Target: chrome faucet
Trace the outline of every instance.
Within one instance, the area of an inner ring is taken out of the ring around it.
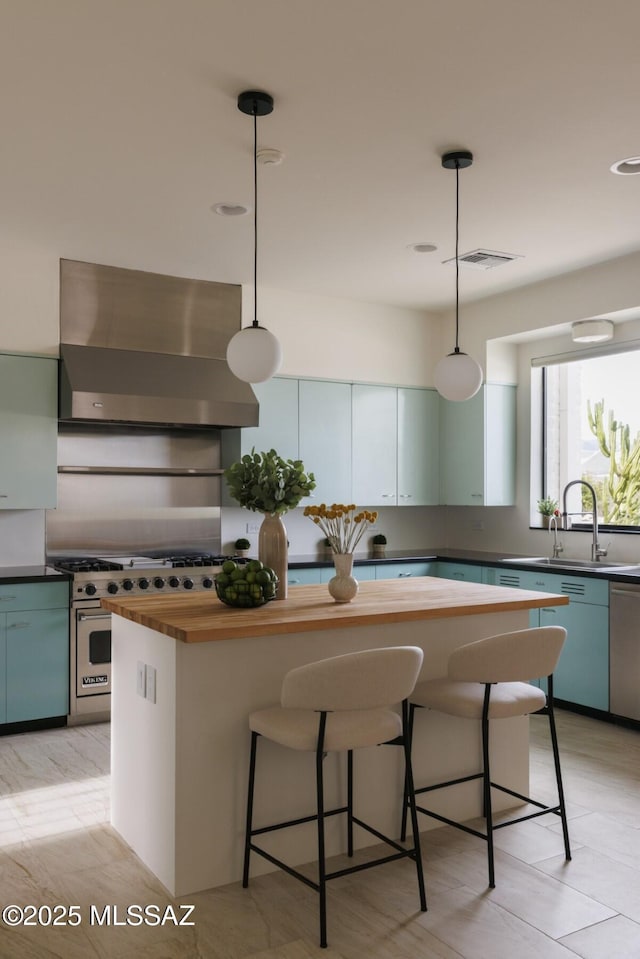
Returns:
[[[570,488],[576,485],[580,485],[584,486],[590,491],[592,498],[592,515],[593,537],[591,555],[592,561],[599,561],[600,558],[607,555],[607,549],[602,549],[599,544],[598,537],[597,502],[596,493],[592,485],[586,481],[582,480],[575,480],[568,483],[565,487],[562,496],[562,500],[563,508],[562,512],[563,528],[568,529],[567,518],[571,515],[577,515],[567,513],[567,493]]]
[[[549,530],[553,532],[554,541],[553,542],[553,551],[552,555],[554,559],[558,558],[563,549],[563,545],[558,539],[558,517],[555,515],[551,515],[549,523]]]

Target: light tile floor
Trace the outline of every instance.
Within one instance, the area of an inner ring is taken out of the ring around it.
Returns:
[[[334,881],[329,892],[329,949],[317,946],[317,901],[315,893],[280,872],[252,880],[249,890],[233,885],[173,901],[109,826],[109,728],[107,724],[0,737],[0,905],[40,906],[39,924],[12,928],[0,920],[0,959],[306,959],[323,956],[333,959],[473,959],[636,959],[640,956],[640,733],[568,713],[559,713],[559,733],[569,810],[573,860],[565,863],[558,818],[546,817],[497,832],[496,889],[487,889],[485,844],[448,826],[423,833],[429,912],[418,912],[414,869],[405,861]],[[543,797],[553,799],[554,781],[543,718],[532,717],[531,783]],[[156,926],[122,925],[125,906],[154,904],[160,916],[169,905],[179,919],[184,903],[194,904],[193,926],[175,926],[170,915]],[[48,910],[56,906],[79,906],[80,924],[53,925],[65,917]]]

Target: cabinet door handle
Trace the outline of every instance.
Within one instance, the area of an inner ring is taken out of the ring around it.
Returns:
[[[4,596],[0,597],[0,602],[8,602],[16,600],[17,597],[14,595],[12,596]]]
[[[395,497],[395,493],[382,493],[381,496],[381,498],[393,498]]]
[[[401,498],[406,499],[412,498],[412,494],[399,494],[400,499]]]
[[[557,612],[557,608],[542,608],[542,611],[548,612],[555,613]]]
[[[410,572],[401,572],[399,573],[398,574],[398,578],[403,578],[411,577],[413,574]]]
[[[8,498],[8,494],[6,494],[2,493],[1,495],[0,493],[0,498],[4,499]]]
[[[17,623],[12,623],[8,625],[7,629],[22,629],[29,628],[32,624],[29,622],[15,622]]]

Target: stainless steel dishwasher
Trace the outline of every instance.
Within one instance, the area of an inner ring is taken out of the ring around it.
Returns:
[[[628,584],[614,582],[610,584],[610,712],[616,715],[640,721],[640,584]]]

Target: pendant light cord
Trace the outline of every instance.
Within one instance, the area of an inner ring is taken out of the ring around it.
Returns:
[[[459,162],[456,160],[456,209],[455,232],[455,275],[456,279],[455,298],[455,346],[454,353],[460,353],[459,344]]]
[[[257,178],[257,103],[254,102],[253,116],[254,124],[254,221],[254,311],[253,328],[258,327],[257,312],[257,249],[258,245],[257,234],[257,209],[258,201]]]

